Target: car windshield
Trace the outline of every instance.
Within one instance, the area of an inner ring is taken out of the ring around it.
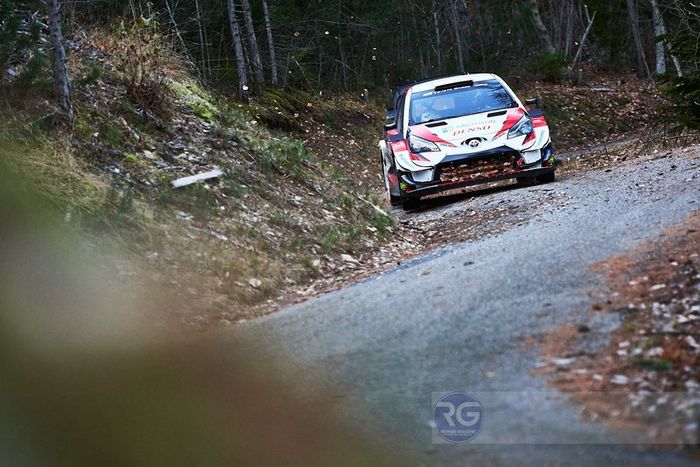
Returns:
[[[496,79],[476,82],[471,86],[436,92],[432,90],[412,94],[410,108],[410,125],[420,124],[462,116],[476,114],[484,112],[516,107],[517,105],[510,94]]]

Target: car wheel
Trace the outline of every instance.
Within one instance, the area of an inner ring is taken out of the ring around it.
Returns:
[[[549,183],[551,183],[555,181],[555,172],[551,172],[545,175],[542,175],[538,177],[537,178],[539,182],[544,184]]]
[[[420,207],[420,198],[402,198],[401,201],[401,205],[403,210],[407,211],[414,210]]]

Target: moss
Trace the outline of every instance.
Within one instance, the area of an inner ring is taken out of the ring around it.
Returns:
[[[74,128],[78,133],[81,137],[87,138],[94,133],[94,129],[89,120],[85,116],[79,115],[76,120]]]
[[[394,226],[396,221],[394,217],[377,212],[372,219],[371,224],[377,231],[381,235],[383,236],[389,233]]]
[[[86,86],[95,83],[103,78],[105,74],[105,70],[101,65],[93,63],[89,68],[87,72],[79,79],[79,84],[82,86]]]
[[[171,79],[168,83],[168,87],[180,102],[183,105],[188,108],[197,116],[211,123],[215,121],[219,117],[221,113],[212,96],[192,81],[182,83]]]
[[[314,97],[302,91],[286,89],[266,89],[255,100],[252,110],[256,118],[264,124],[270,129],[288,131],[301,131],[299,115],[310,110],[308,104],[315,101]]]
[[[111,123],[104,123],[100,132],[102,138],[105,143],[112,147],[117,148],[121,147],[124,143],[124,139],[123,134],[121,129],[115,125]]]
[[[285,174],[294,175],[301,175],[303,164],[312,160],[312,153],[307,149],[302,141],[284,137],[282,138],[275,138],[268,140],[255,143],[256,151],[261,167],[265,170],[275,169]]]
[[[669,361],[663,360],[646,360],[642,359],[637,361],[638,365],[645,369],[655,371],[666,371],[670,369],[672,365]]]

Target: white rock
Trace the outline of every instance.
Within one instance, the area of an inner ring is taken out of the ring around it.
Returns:
[[[610,383],[620,385],[624,385],[628,384],[629,380],[630,379],[626,376],[622,375],[615,375],[611,378]]]
[[[700,348],[700,344],[698,344],[696,340],[692,337],[694,336],[686,336],[686,339],[685,339],[688,345],[694,349],[696,349]]]
[[[557,365],[558,366],[564,366],[569,365],[575,361],[575,359],[573,358],[556,358],[551,360],[553,364]]]
[[[342,261],[349,263],[358,263],[358,261],[350,255],[346,254],[341,254],[340,256]]]
[[[248,282],[249,285],[254,288],[257,289],[261,287],[262,283],[259,279],[255,278],[251,278]]]

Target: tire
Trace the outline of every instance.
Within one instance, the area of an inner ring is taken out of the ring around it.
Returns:
[[[393,166],[386,169],[385,162],[385,158],[384,160],[383,154],[380,153],[382,168],[382,172],[384,180],[386,194],[389,202],[391,206],[397,206],[401,205],[401,198],[392,194],[390,186],[388,181],[387,174],[391,172]]]
[[[538,177],[537,178],[537,179],[540,183],[545,184],[554,182],[556,177],[554,171]]]
[[[421,201],[420,203],[420,198],[401,198],[401,206],[404,211],[407,211],[414,210],[420,207]]]
[[[389,194],[389,201],[391,205],[392,206],[397,207],[401,205],[402,204],[401,199],[402,198]]]

